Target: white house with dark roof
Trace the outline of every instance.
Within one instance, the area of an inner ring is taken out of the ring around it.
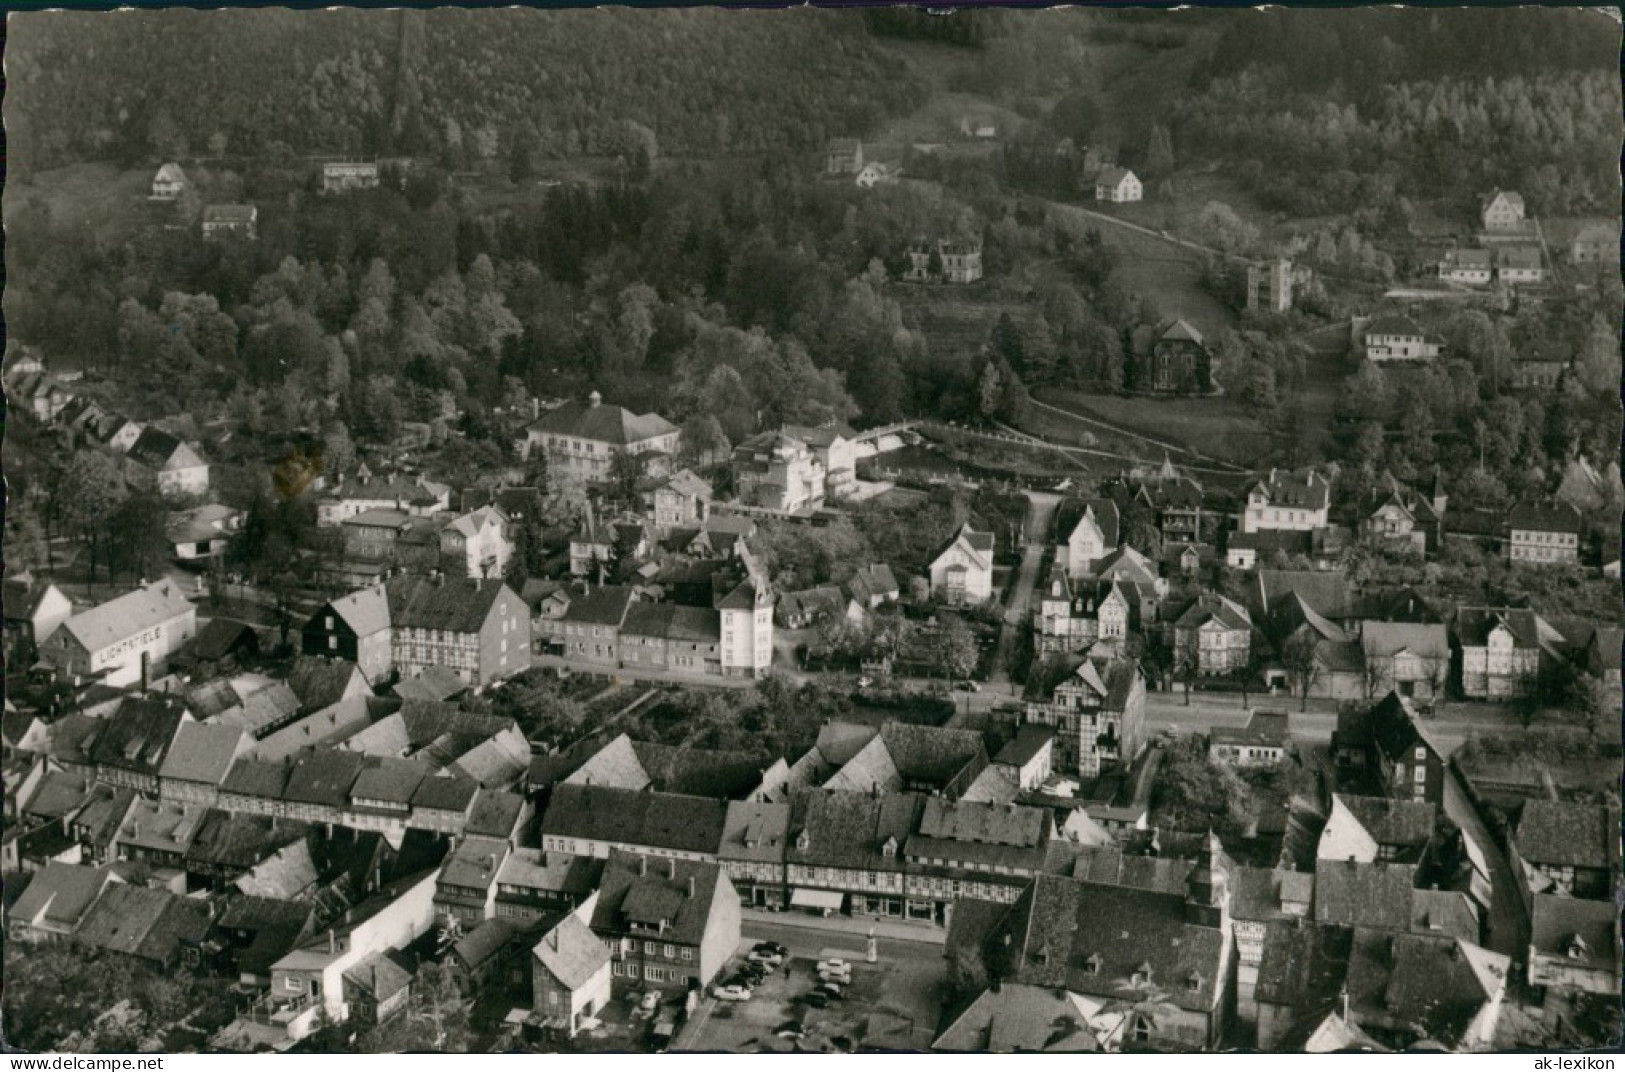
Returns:
[[[1491,251],[1483,249],[1451,249],[1444,252],[1439,264],[1439,276],[1442,281],[1471,286],[1484,286],[1491,282],[1494,264],[1494,257]]]
[[[1514,563],[1539,564],[1575,564],[1578,560],[1579,537],[1583,526],[1583,520],[1579,510],[1565,501],[1555,500],[1523,500],[1514,505],[1508,516],[1507,558]]]
[[[974,531],[967,523],[960,528],[932,561],[928,568],[932,598],[951,603],[979,603],[991,598],[995,543],[994,534]]]
[[[1439,342],[1428,337],[1424,330],[1409,317],[1401,315],[1387,315],[1374,318],[1365,325],[1362,339],[1365,358],[1375,364],[1402,362],[1428,361],[1440,356],[1442,348]]]
[[[1143,187],[1140,179],[1130,170],[1116,166],[1107,166],[1097,175],[1094,187],[1095,199],[1102,202],[1121,203],[1140,202],[1143,197]]]
[[[84,676],[103,674],[103,683],[118,688],[139,682],[145,674],[154,679],[167,659],[197,632],[197,611],[172,580],[164,579],[68,618],[39,646],[41,658],[69,674]]]
[[[1481,218],[1483,229],[1487,232],[1517,231],[1523,227],[1526,208],[1523,197],[1517,192],[1496,189],[1481,200]]]
[[[546,932],[532,949],[533,1013],[544,1025],[572,1037],[582,1028],[584,1021],[593,1017],[609,1003],[611,997],[612,959],[610,948],[575,914],[569,914]]]
[[[304,655],[344,660],[354,664],[369,682],[381,682],[389,673],[392,663],[389,602],[381,585],[362,589],[330,602],[317,610],[301,629],[301,650]]]
[[[658,475],[677,452],[680,438],[679,429],[657,414],[635,414],[618,405],[605,405],[599,392],[593,390],[584,401],[570,401],[542,415],[527,428],[526,452],[546,451],[551,478],[568,483],[595,482],[608,476],[612,459],[618,454],[651,455],[647,467],[650,475]]]
[[[439,533],[442,565],[449,572],[470,578],[503,578],[514,546],[508,535],[508,520],[501,510],[492,506],[486,506],[452,519]]]
[[[140,471],[151,476],[161,494],[202,495],[209,487],[209,467],[191,447],[173,435],[153,427],[144,429],[131,447],[126,456]]]
[[[174,162],[167,162],[158,169],[151,183],[150,199],[160,201],[176,201],[189,184],[187,177],[179,164]]]
[[[257,207],[253,205],[239,204],[206,205],[203,212],[202,233],[205,240],[211,240],[228,235],[232,235],[252,240],[256,237]]]
[[[1248,490],[1243,510],[1241,532],[1247,534],[1265,531],[1311,531],[1328,526],[1330,499],[1330,483],[1313,468],[1299,470],[1272,469],[1257,479]]]

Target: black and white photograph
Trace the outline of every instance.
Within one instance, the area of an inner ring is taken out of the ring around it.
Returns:
[[[654,1054],[1588,1054],[1621,1040],[1621,512],[1621,12],[1602,7],[610,7],[13,10],[4,30],[4,711],[0,747],[5,1051],[121,1055]]]

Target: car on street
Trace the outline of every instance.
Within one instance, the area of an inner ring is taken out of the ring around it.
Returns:
[[[974,681],[968,679],[957,682],[954,687],[958,691],[969,693],[977,693],[981,692],[979,684]]]
[[[737,984],[732,985],[719,985],[714,987],[712,993],[714,998],[722,1001],[741,1002],[750,1001],[753,992],[748,988]]]

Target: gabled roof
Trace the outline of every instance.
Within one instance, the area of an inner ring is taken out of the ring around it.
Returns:
[[[497,874],[510,849],[507,840],[481,836],[463,838],[444,863],[439,876],[439,884],[487,889],[496,881]]]
[[[1389,314],[1373,318],[1364,329],[1366,337],[1377,335],[1416,338],[1426,337],[1423,330],[1411,317],[1395,314]]]
[[[453,671],[447,668],[436,665],[427,667],[414,676],[396,683],[392,691],[402,699],[419,699],[439,702],[452,699],[468,691],[469,685]]]
[[[113,877],[108,869],[50,861],[34,875],[23,893],[7,912],[8,919],[31,923],[43,914],[47,921],[63,927],[71,927],[81,920]]]
[[[567,436],[620,446],[638,443],[679,431],[676,427],[656,414],[636,415],[620,406],[602,404],[595,391],[586,401],[570,401],[544,414],[528,428],[532,434]]]
[[[206,205],[203,214],[203,222],[230,225],[241,225],[254,223],[258,209],[252,205],[234,204]]]
[[[88,947],[167,963],[176,955],[181,945],[202,943],[210,924],[210,906],[203,901],[177,896],[164,890],[120,884],[107,887],[75,933],[75,941]]]
[[[1360,927],[1356,932],[1347,978],[1350,1006],[1356,1021],[1368,1017],[1411,1025],[1422,1037],[1452,1048],[1462,1042],[1464,1033],[1486,1004],[1501,995],[1510,966],[1510,959],[1456,939],[1410,934],[1390,934]]]
[[[289,673],[286,683],[306,710],[319,710],[337,702],[348,693],[367,692],[365,681],[357,665],[346,660],[301,655],[296,659]]]
[[[1175,628],[1181,631],[1198,629],[1210,623],[1215,623],[1228,630],[1250,630],[1251,624],[1248,614],[1240,605],[1218,593],[1204,592],[1176,619]]]
[[[1325,508],[1329,504],[1330,484],[1312,468],[1299,470],[1273,469],[1258,478],[1248,489],[1249,494],[1262,491],[1271,505],[1315,509]]]
[[[224,618],[214,618],[204,624],[186,646],[187,653],[197,659],[208,661],[218,661],[240,650],[254,651],[258,645],[258,637],[252,627],[243,622]]]
[[[234,885],[238,891],[248,895],[279,900],[291,900],[302,895],[317,883],[319,875],[308,840],[303,838],[284,845],[263,858],[234,880]]]
[[[285,845],[302,840],[307,829],[306,824],[293,820],[274,820],[268,816],[231,813],[211,808],[203,818],[186,854],[188,866],[209,866],[235,873],[251,868],[266,856]]]
[[[637,598],[633,588],[622,586],[606,586],[593,589],[585,594],[572,596],[563,617],[565,622],[594,625],[621,626],[626,616],[628,608]]]
[[[291,768],[283,797],[287,802],[321,804],[341,808],[348,803],[351,788],[366,763],[365,758],[354,753],[330,750],[314,752],[299,758]]]
[[[1559,958],[1586,969],[1612,971],[1617,977],[1620,965],[1619,939],[1620,913],[1614,902],[1539,894],[1534,894],[1532,903],[1530,947],[1537,953]]]
[[[1513,191],[1503,191],[1498,188],[1481,197],[1481,211],[1486,210],[1498,200],[1502,200],[1521,214],[1525,208],[1525,203],[1521,194]]]
[[[1531,798],[1524,803],[1515,828],[1518,852],[1526,862],[1551,866],[1619,870],[1620,820],[1618,809],[1602,805],[1564,803]]]
[[[511,837],[526,803],[525,798],[517,793],[487,788],[482,788],[476,797],[464,829],[466,835],[485,835],[504,838]]]
[[[167,699],[132,698],[123,701],[91,748],[90,759],[96,765],[131,771],[140,774],[156,775],[174,740],[179,726],[186,717],[185,708]]]
[[[343,620],[358,637],[365,637],[390,626],[390,606],[382,590],[377,586],[369,586],[333,601],[316,613],[317,618],[329,611]]]
[[[413,977],[389,956],[381,952],[374,952],[343,973],[343,980],[347,987],[354,987],[371,997],[375,1003],[383,1002],[409,987]]]
[[[1459,641],[1464,647],[1482,647],[1497,626],[1504,626],[1513,636],[1516,648],[1534,648],[1540,646],[1539,618],[1532,610],[1517,608],[1462,607],[1458,609],[1454,627]]]
[[[1420,851],[1432,840],[1436,818],[1436,806],[1430,802],[1334,793],[1334,802],[1346,809],[1377,844]]]
[[[645,848],[715,854],[721,839],[727,809],[724,803],[714,799],[650,791],[634,791],[603,786],[561,783],[554,788],[540,827],[544,835],[636,845]]]
[[[933,563],[940,559],[956,546],[967,552],[973,564],[980,568],[991,568],[993,563],[994,537],[992,533],[976,532],[967,522],[949,538],[932,558]]]
[[[195,613],[195,609],[172,580],[165,579],[138,589],[69,618],[61,625],[89,652],[94,653],[137,634],[187,614]]]
[[[1409,927],[1411,916],[1411,893],[1415,884],[1416,865],[1322,859],[1316,865],[1315,919],[1317,923],[1377,927],[1389,930],[1403,930]]]
[[[1110,498],[1069,498],[1061,502],[1056,510],[1053,530],[1055,543],[1067,543],[1085,520],[1090,519],[1102,535],[1102,544],[1107,551],[1116,547],[1120,541],[1120,513],[1116,502]]]
[[[1098,1052],[1101,1048],[1081,1007],[1062,991],[1011,983],[996,990],[986,989],[933,1041],[932,1050],[952,1052],[997,1053],[1033,1052],[1056,1053]]]
[[[1095,184],[1115,187],[1134,175],[1131,170],[1114,165],[1103,167],[1096,176]]]
[[[159,168],[154,178],[154,183],[184,183],[188,180],[179,163],[167,162]]]
[[[543,935],[532,951],[540,968],[544,969],[567,990],[574,991],[586,985],[608,965],[611,955],[609,950],[573,912]]]
[[[717,864],[670,858],[656,860],[612,849],[603,872],[591,926],[596,935],[629,933],[629,924],[656,926],[664,923],[663,940],[694,947],[700,945],[718,897],[736,897],[724,871]]]
[[[1510,530],[1578,534],[1582,527],[1582,518],[1579,510],[1567,502],[1554,500],[1522,500],[1515,504],[1508,515],[1508,526]]]
[[[202,464],[196,454],[180,439],[155,427],[149,426],[143,430],[127,453],[131,460],[153,469],[163,469],[187,467]]]
[[[1396,623],[1367,621],[1361,629],[1361,644],[1367,658],[1396,656],[1401,653],[1408,653],[1418,658],[1447,660],[1449,656],[1448,630],[1441,624]]]
[[[390,622],[394,627],[449,631],[457,633],[478,633],[488,618],[499,596],[509,588],[501,581],[484,581],[462,577],[443,577],[432,580],[411,576],[402,576],[386,584]]]
[[[243,730],[234,725],[185,722],[178,727],[173,744],[158,771],[160,779],[193,782],[218,786],[224,779],[236,757],[245,745]]]

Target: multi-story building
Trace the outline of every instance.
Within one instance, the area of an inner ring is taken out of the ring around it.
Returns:
[[[391,508],[374,508],[344,519],[341,524],[346,558],[396,564],[407,567],[436,567],[440,560],[440,541],[436,532],[439,524],[434,520]]]
[[[1426,362],[1441,356],[1442,346],[1438,341],[1429,337],[1424,330],[1409,317],[1401,315],[1386,315],[1375,318],[1365,326],[1362,341],[1365,359],[1375,364],[1385,364],[1399,362]]]
[[[1509,560],[1514,563],[1559,564],[1575,564],[1578,560],[1579,537],[1583,526],[1582,516],[1575,507],[1561,500],[1536,501],[1524,500],[1516,504],[1508,515],[1506,553]]]
[[[382,586],[372,586],[334,600],[320,608],[306,621],[301,631],[301,647],[303,655],[345,660],[356,665],[369,683],[381,683],[389,674],[392,663],[389,602]]]
[[[1540,623],[1534,612],[1528,609],[1463,607],[1458,610],[1454,627],[1454,640],[1461,652],[1461,685],[1463,695],[1469,699],[1501,700],[1530,694],[1536,686],[1541,665]]]
[[[1496,189],[1481,200],[1481,218],[1483,229],[1488,232],[1518,231],[1525,223],[1525,203],[1521,195],[1515,192]]]
[[[3,605],[6,664],[13,666],[32,666],[39,656],[39,645],[73,615],[73,605],[67,596],[53,584],[36,579],[26,570],[5,577],[3,591]]]
[[[1200,331],[1182,318],[1154,326],[1143,326],[1133,331],[1125,378],[1134,389],[1161,394],[1203,395],[1212,391],[1214,359]]]
[[[610,1002],[612,991],[612,959],[609,947],[576,915],[571,913],[545,932],[532,950],[533,1013],[542,1019],[543,1024],[571,1037]]]
[[[740,500],[748,505],[783,513],[797,513],[821,508],[824,502],[826,472],[823,464],[805,442],[781,432],[763,432],[746,440],[734,449],[732,463],[736,491]]]
[[[148,585],[63,620],[38,646],[41,658],[67,674],[87,677],[99,675],[106,686],[121,687],[157,678],[166,661],[197,633],[197,611],[172,580],[165,579]]]
[[[863,146],[860,140],[851,138],[837,138],[831,140],[826,150],[826,175],[856,175],[864,168]]]
[[[1120,647],[1127,638],[1134,608],[1122,586],[1113,580],[1089,580],[1069,581],[1064,570],[1052,570],[1049,588],[1038,600],[1038,607],[1034,613],[1034,646],[1039,655],[1084,651],[1096,644]]]
[[[644,457],[646,475],[663,475],[679,446],[680,433],[676,427],[656,414],[637,415],[617,405],[604,405],[600,393],[593,390],[584,402],[572,400],[542,415],[527,429],[527,451],[545,451],[548,461],[550,478],[565,484],[602,481],[609,476],[612,459],[621,453]]]
[[[1495,258],[1489,249],[1452,249],[1445,252],[1439,264],[1439,276],[1442,281],[1471,286],[1483,286],[1491,283]]]
[[[1217,593],[1203,593],[1173,622],[1174,654],[1176,666],[1189,668],[1202,675],[1222,675],[1244,669],[1250,661],[1252,624],[1248,612],[1239,604]]]
[[[324,528],[340,525],[345,520],[372,510],[394,510],[416,517],[427,517],[449,508],[450,488],[422,477],[411,477],[401,474],[377,476],[363,465],[352,475],[342,477],[324,491],[317,505],[317,525]]]
[[[1115,203],[1128,203],[1141,201],[1143,197],[1143,186],[1141,180],[1130,170],[1115,166],[1109,166],[1102,169],[1097,176],[1094,184],[1096,201]]]
[[[737,950],[740,939],[741,908],[738,896],[724,869],[717,863],[674,859],[652,860],[648,857],[613,851],[607,858],[590,929],[611,951],[612,984],[679,992],[708,985]]]
[[[151,481],[160,493],[168,495],[201,495],[209,489],[209,467],[190,446],[176,437],[152,426],[142,431],[125,456],[138,472]]]
[[[924,798],[915,794],[820,790],[796,794],[793,798],[785,865],[791,906],[827,914],[846,911],[855,916],[903,918],[906,914],[903,845],[913,830]],[[929,905],[918,912],[917,919],[931,919]]]
[[[602,858],[521,847],[511,850],[498,870],[495,903],[495,916],[526,923],[561,913],[573,912],[593,901],[604,865]]]
[[[1330,484],[1312,468],[1294,471],[1271,469],[1266,476],[1260,476],[1248,490],[1243,511],[1241,532],[1250,534],[1265,531],[1311,531],[1327,527],[1330,502]]]
[[[933,598],[950,603],[981,603],[992,597],[992,573],[995,545],[994,534],[974,531],[967,523],[959,529],[929,565],[930,590]]]
[[[329,194],[343,192],[356,189],[376,189],[381,181],[378,162],[329,162],[323,164],[322,173],[323,193]]]
[[[905,912],[908,919],[926,919],[950,927],[955,903],[964,897],[999,903],[1014,903],[1030,880],[1044,871],[1047,847],[1054,832],[1052,816],[1046,809],[1014,805],[926,798],[916,827],[903,844]]]
[[[1496,276],[1499,282],[1509,285],[1538,284],[1545,280],[1545,272],[1541,250],[1538,246],[1511,246],[1498,249],[1496,255]]]
[[[437,879],[434,903],[437,917],[444,921],[456,921],[462,931],[471,930],[479,923],[496,917],[498,878],[512,849],[508,841],[492,837],[470,836],[458,843],[442,865]]]
[[[765,579],[757,576],[754,571],[717,603],[721,628],[720,663],[722,673],[726,676],[760,677],[767,673],[773,658],[773,614],[774,596]]]
[[[856,482],[856,432],[843,424],[833,422],[817,426],[785,425],[782,430],[784,434],[801,442],[811,449],[824,469],[826,493],[829,497],[837,497],[851,490]]]
[[[530,615],[525,602],[502,581],[437,577],[429,578],[402,576],[384,586],[388,604],[391,660],[397,672],[409,678],[433,666],[449,670],[476,688],[526,670],[530,665]]]
[[[1103,668],[1090,659],[1080,659],[1071,673],[1047,691],[1030,689],[1026,704],[1026,721],[1055,728],[1052,765],[1056,771],[1093,779],[1114,766],[1132,763],[1145,743],[1144,709],[1145,693],[1143,676],[1133,661],[1116,661]]]
[[[439,533],[441,565],[451,574],[471,578],[497,579],[505,575],[513,550],[508,520],[501,510],[492,506],[485,506],[451,520]]]
[[[952,284],[971,284],[983,278],[983,258],[980,243],[960,242],[939,239],[934,243],[923,243],[912,246],[907,250],[909,265],[904,274],[904,280],[919,282],[937,280]]]
[[[205,240],[212,240],[230,235],[251,240],[256,237],[257,207],[253,205],[232,204],[206,206],[203,211],[202,222],[202,234]]]
[[[1071,500],[1062,503],[1056,512],[1055,533],[1057,542],[1055,558],[1057,565],[1064,567],[1069,578],[1076,579],[1093,575],[1098,562],[1120,544],[1120,514],[1116,503],[1108,498]]]
[[[1280,257],[1269,261],[1248,266],[1247,283],[1247,308],[1249,312],[1284,313],[1292,309],[1293,293],[1293,267],[1291,259]]]
[[[697,528],[703,526],[709,516],[714,494],[711,485],[688,469],[681,469],[652,492],[654,526],[663,532],[679,528]]]
[[[752,907],[783,908],[787,895],[786,858],[792,809],[789,803],[769,803],[751,800],[729,802],[717,857],[743,902]]]

